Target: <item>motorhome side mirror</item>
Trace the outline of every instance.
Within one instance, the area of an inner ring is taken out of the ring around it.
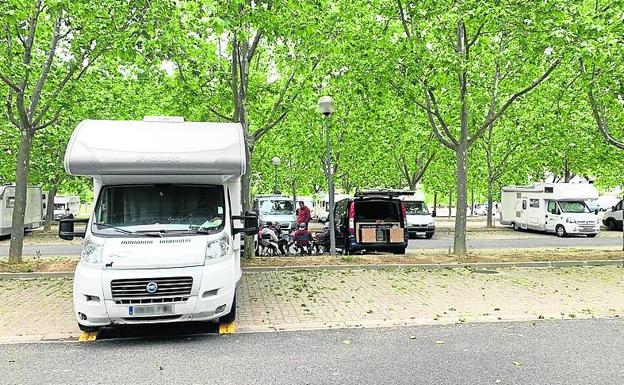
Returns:
[[[74,223],[84,223],[88,222],[88,219],[76,219],[72,217],[64,217],[66,218],[61,217],[59,221],[59,238],[70,241],[74,239],[74,237],[84,238],[87,231],[75,231]]]
[[[258,216],[256,212],[249,211],[244,214],[246,215],[240,216],[233,216],[232,219],[235,220],[243,220],[243,228],[233,228],[233,234],[242,233],[248,235],[253,235],[257,234],[259,229]]]

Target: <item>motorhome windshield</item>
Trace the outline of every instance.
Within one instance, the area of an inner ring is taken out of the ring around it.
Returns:
[[[95,218],[92,230],[96,234],[117,235],[131,233],[158,232],[164,234],[168,233],[200,231],[216,232],[223,228],[225,211],[223,190],[222,186],[179,185],[175,184],[159,184],[155,185],[139,185],[105,186],[101,190],[99,198],[95,208]]]
[[[421,201],[404,201],[404,204],[406,208],[406,211],[407,215],[429,215],[429,212],[427,207],[425,203]]]
[[[273,215],[277,215],[292,214],[294,211],[293,204],[291,200],[264,200],[259,202],[260,213],[265,214]]]
[[[590,211],[589,209],[584,202],[580,201],[560,201],[559,204],[561,208],[562,211],[568,213],[589,213]]]
[[[65,204],[63,204],[55,203],[54,206],[54,210],[64,210],[65,208]]]

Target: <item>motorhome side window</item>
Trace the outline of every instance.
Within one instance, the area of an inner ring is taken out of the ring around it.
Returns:
[[[225,212],[223,189],[221,186],[209,186],[165,184],[167,185],[141,185],[107,186],[103,187],[95,209],[94,231],[100,234],[118,235],[125,232],[156,232],[167,233],[202,231],[216,232],[223,229]]]
[[[539,199],[530,199],[530,207],[533,208],[538,208],[540,207],[539,203]]]
[[[549,201],[548,204],[548,212],[552,214],[556,214],[557,213],[556,202],[553,201]]]

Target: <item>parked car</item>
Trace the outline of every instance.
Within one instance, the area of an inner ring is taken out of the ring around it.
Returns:
[[[254,207],[259,216],[259,222],[261,227],[270,222],[274,223],[279,222],[287,231],[294,231],[296,224],[296,213],[292,197],[280,195],[257,195]]]
[[[474,215],[482,216],[486,216],[488,211],[488,205],[486,202],[485,204],[481,204],[477,205],[476,206],[474,210]]]
[[[402,196],[403,203],[405,206],[407,216],[408,232],[410,237],[414,237],[423,236],[427,239],[431,239],[433,237],[435,230],[435,225],[434,220],[429,211],[422,197],[419,197],[410,195]]]
[[[611,209],[607,211],[604,215],[603,220],[603,224],[610,230],[621,230],[624,223],[623,217],[624,207],[624,200],[621,200],[619,203],[611,207]]]
[[[359,192],[352,198],[346,198],[335,203],[336,244],[346,255],[354,252],[363,250],[370,251],[386,251],[398,254],[404,254],[408,244],[407,217],[405,206],[399,197],[405,192],[389,190],[373,190]]]

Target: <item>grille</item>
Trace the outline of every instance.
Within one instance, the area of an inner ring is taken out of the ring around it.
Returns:
[[[151,298],[129,299],[121,299],[115,300],[115,304],[121,305],[122,304],[144,304],[167,303],[177,303],[186,302],[190,297],[162,297],[160,298]]]
[[[121,279],[111,281],[111,290],[113,299],[129,299],[147,297],[178,297],[190,295],[193,281],[193,277],[162,277],[160,278]],[[146,288],[149,282],[155,282],[158,286],[157,290],[153,293],[149,293]]]

